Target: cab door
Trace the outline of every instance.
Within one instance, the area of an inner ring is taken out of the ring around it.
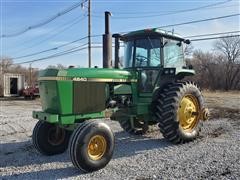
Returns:
[[[147,38],[149,39],[142,39],[136,40],[134,55],[134,66],[137,70],[139,75],[139,85],[138,83],[139,91],[139,96],[151,96],[152,93],[154,89],[161,65],[161,43],[160,39],[153,39]]]

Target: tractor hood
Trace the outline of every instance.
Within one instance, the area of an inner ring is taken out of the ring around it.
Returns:
[[[46,113],[66,115],[71,114],[86,114],[97,113],[101,112],[105,110],[106,100],[108,96],[109,89],[108,88],[107,83],[129,83],[127,82],[133,83],[137,82],[136,73],[126,70],[113,69],[83,68],[71,68],[62,70],[52,69],[47,69],[39,72],[39,88],[43,111]]]
[[[47,69],[39,72],[39,81],[48,80],[63,80],[82,81],[88,81],[109,82],[136,82],[137,80],[137,75],[133,71],[116,69],[92,68],[71,68],[62,70],[52,69]]]

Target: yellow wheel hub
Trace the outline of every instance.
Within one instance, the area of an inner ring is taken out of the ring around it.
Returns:
[[[107,145],[106,140],[103,136],[99,135],[96,135],[92,137],[89,142],[88,147],[88,153],[89,157],[93,160],[100,160],[104,154],[105,154]]]
[[[180,124],[183,129],[183,130],[188,131],[192,131],[196,126],[200,118],[200,106],[198,101],[196,97],[192,95],[185,95],[182,99],[179,105],[178,112],[178,116]]]

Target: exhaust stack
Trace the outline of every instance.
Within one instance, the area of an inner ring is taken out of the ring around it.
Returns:
[[[107,11],[105,13],[105,34],[103,36],[103,68],[111,68],[112,66],[112,36],[110,32],[110,22],[109,24],[111,13]]]

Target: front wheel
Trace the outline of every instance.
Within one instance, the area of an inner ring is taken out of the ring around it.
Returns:
[[[45,155],[53,155],[62,153],[67,149],[69,140],[71,135],[71,131],[66,130],[62,128],[57,125],[53,124],[43,121],[38,121],[34,128],[32,136],[32,140],[35,148],[41,153]]]
[[[73,132],[69,145],[69,151],[71,160],[75,167],[85,172],[90,172],[98,170],[104,167],[108,164],[112,157],[114,148],[114,137],[113,133],[107,124],[101,122],[89,120],[84,122]]]
[[[159,97],[157,102],[155,115],[158,122],[160,130],[165,138],[174,143],[182,143],[190,141],[195,139],[198,135],[201,129],[202,124],[200,120],[201,118],[202,111],[204,108],[204,104],[203,97],[201,93],[195,83],[189,82],[183,82],[171,84],[160,93]]]

